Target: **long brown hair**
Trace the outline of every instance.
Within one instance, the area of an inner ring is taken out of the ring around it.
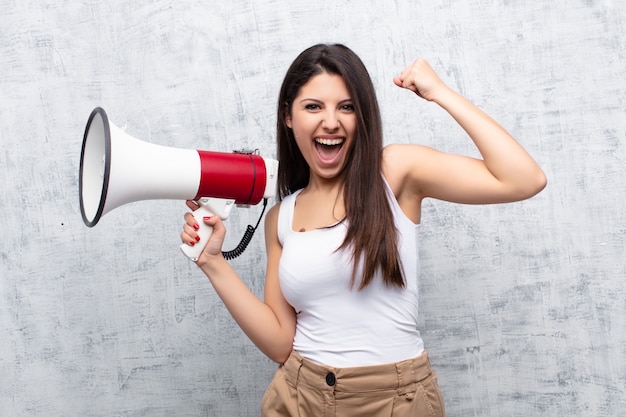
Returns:
[[[343,189],[348,230],[345,239],[339,249],[351,248],[354,264],[351,283],[354,284],[358,262],[363,259],[363,275],[358,289],[364,289],[373,279],[377,271],[381,271],[384,283],[388,286],[404,287],[405,283],[398,253],[398,237],[382,174],[382,155],[383,141],[381,117],[372,81],[361,59],[347,47],[339,44],[320,44],[308,48],[299,55],[289,68],[283,82],[278,99],[277,138],[277,152],[279,161],[278,178],[278,200],[308,185],[310,172],[307,164],[297,145],[292,130],[285,124],[293,103],[302,86],[312,77],[323,72],[342,76],[354,103],[357,122],[354,141],[348,152],[348,161],[341,174],[345,185]]]

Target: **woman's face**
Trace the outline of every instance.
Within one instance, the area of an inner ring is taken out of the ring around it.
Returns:
[[[336,178],[345,165],[348,151],[353,143],[356,126],[356,117],[352,100],[342,77],[338,75],[323,72],[313,77],[305,84],[301,88],[293,103],[285,121],[288,127],[292,129],[297,144],[311,171],[311,179],[315,176],[327,179]]]

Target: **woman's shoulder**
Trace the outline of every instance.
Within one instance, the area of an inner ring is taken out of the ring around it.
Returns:
[[[423,151],[421,145],[403,144],[389,144],[383,148],[382,157],[382,169],[384,177],[391,188],[397,196],[402,186],[406,184],[406,180],[416,163],[421,159],[420,155]]]
[[[383,175],[400,206],[405,214],[416,224],[420,222],[421,214],[421,202],[423,198],[421,191],[421,185],[424,178],[424,171],[426,166],[430,148],[421,145],[409,144],[392,144],[387,146],[383,150],[382,170]]]
[[[268,246],[270,242],[278,242],[278,222],[281,202],[278,202],[270,208],[267,212],[265,216],[265,227],[266,243]]]
[[[267,215],[268,216],[276,216],[280,209],[281,203],[279,200],[278,202],[269,208]]]
[[[280,218],[281,207],[284,207],[288,210],[289,207],[293,206],[293,200],[299,191],[289,194],[278,201],[269,209],[266,215],[266,225],[273,229],[277,226]]]
[[[280,208],[282,203],[283,202],[279,201],[271,207],[268,211],[266,215],[266,221],[276,224],[280,210]]]
[[[438,152],[432,148],[423,145],[415,144],[391,144],[383,147],[382,160],[382,167],[384,176],[393,188],[394,184],[399,186],[405,183],[407,179],[417,180],[427,174],[429,165]]]

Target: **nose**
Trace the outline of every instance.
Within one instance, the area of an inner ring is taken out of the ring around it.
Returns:
[[[331,110],[324,112],[324,116],[322,122],[322,127],[327,130],[333,131],[338,129],[340,124],[339,119],[337,116],[336,112],[332,110]]]

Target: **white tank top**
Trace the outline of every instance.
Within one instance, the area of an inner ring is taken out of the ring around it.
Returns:
[[[278,221],[278,238],[283,247],[279,268],[279,280],[283,295],[296,311],[297,321],[293,349],[307,359],[333,367],[349,367],[375,365],[396,362],[421,355],[424,345],[417,327],[418,309],[418,290],[417,286],[418,264],[418,227],[402,211],[391,191],[387,185],[389,199],[399,235],[400,258],[406,281],[406,287],[402,289],[384,286],[379,272],[365,289],[358,291],[358,285],[362,277],[357,273],[354,288],[350,288],[352,267],[350,250],[335,251],[343,241],[347,230],[345,222],[328,228],[299,232],[293,230],[293,214],[298,191],[284,198],[280,206]]]

